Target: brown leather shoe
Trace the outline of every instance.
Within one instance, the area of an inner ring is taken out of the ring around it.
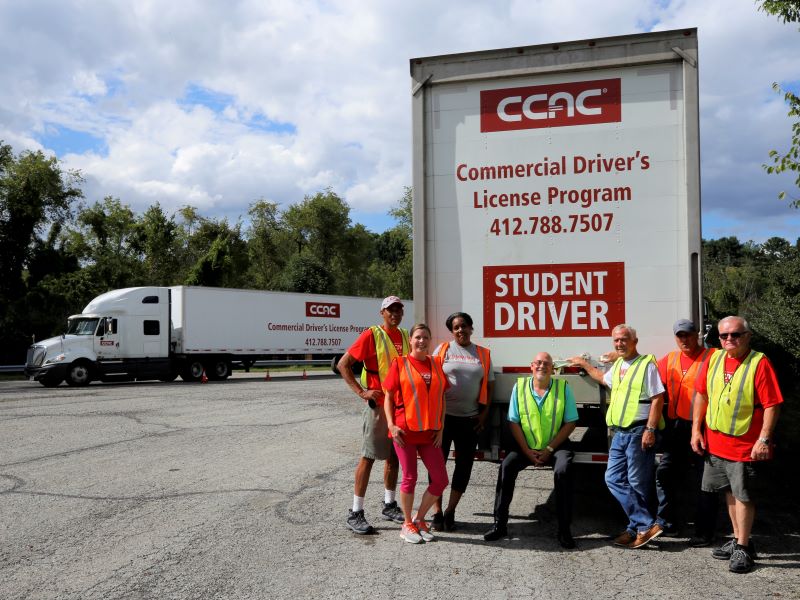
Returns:
[[[630,543],[629,547],[633,549],[640,548],[665,532],[659,524],[653,524],[648,530],[638,533],[634,541]]]
[[[631,543],[633,543],[636,538],[636,536],[626,530],[617,536],[613,541],[614,545],[625,547],[629,547]]]

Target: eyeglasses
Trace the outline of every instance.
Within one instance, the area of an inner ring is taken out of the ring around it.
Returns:
[[[552,362],[540,360],[535,360],[530,363],[534,366],[538,367],[543,366],[549,366],[553,364]]]
[[[687,338],[692,337],[697,335],[696,333],[690,332],[681,331],[674,335],[676,335],[676,337],[683,338]]]
[[[722,333],[719,334],[719,338],[726,341],[729,337],[733,340],[736,340],[749,332],[743,331],[738,332]]]

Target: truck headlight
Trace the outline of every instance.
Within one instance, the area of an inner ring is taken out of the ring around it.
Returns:
[[[64,360],[65,359],[65,355],[66,354],[62,353],[54,357],[50,358],[49,358],[45,360],[44,364],[50,364],[60,362]]]

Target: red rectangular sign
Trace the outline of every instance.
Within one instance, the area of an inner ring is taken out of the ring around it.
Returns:
[[[612,327],[625,321],[625,298],[624,263],[620,262],[566,264],[491,266],[483,267],[484,333],[485,337],[598,337],[610,335]]]
[[[319,317],[340,318],[340,303],[311,302],[306,302],[306,317]]]
[[[621,78],[486,90],[480,92],[481,117],[480,132],[491,132],[592,124],[621,121]]]

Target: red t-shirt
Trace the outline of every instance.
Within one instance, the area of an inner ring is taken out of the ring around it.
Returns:
[[[371,390],[381,390],[382,388],[378,373],[378,363],[376,349],[373,335],[371,329],[365,329],[351,346],[347,352],[358,361],[363,361],[364,366],[367,370],[367,387]],[[400,329],[389,330],[383,325],[382,327],[394,344],[399,356],[403,354],[403,338]]]
[[[747,462],[752,460],[751,451],[761,432],[764,409],[781,404],[783,400],[778,384],[774,368],[765,356],[759,362],[756,369],[754,385],[755,391],[755,405],[749,430],[743,436],[733,436],[705,428],[706,447],[711,454],[726,459],[739,462]],[[725,357],[724,369],[726,382],[730,381],[737,368],[748,355],[738,358]],[[707,386],[708,360],[696,377],[695,387],[698,393],[708,396]]]
[[[669,397],[668,369],[670,360],[670,352],[661,358],[657,364],[660,377],[667,393],[665,395],[665,404],[663,410],[663,416],[668,417],[668,403],[677,403],[678,399],[674,399]],[[680,367],[684,377],[694,362],[699,359],[705,349],[701,347],[698,349],[697,354],[693,357],[686,356],[683,352],[680,352]],[[706,360],[706,365],[715,352],[712,351]],[[691,385],[691,382],[687,381],[687,385]],[[680,389],[683,390],[682,386]]]
[[[384,389],[395,393],[395,408],[394,423],[405,432],[404,440],[412,444],[424,444],[432,442],[436,432],[432,430],[418,432],[409,429],[406,421],[405,412],[402,406],[407,399],[403,398],[399,377],[398,361],[394,360],[391,365],[386,379],[383,384]],[[430,358],[423,361],[419,361],[412,357],[408,356],[412,368],[417,370],[429,389],[432,375],[431,370]],[[449,381],[445,378],[443,393],[449,386]]]

